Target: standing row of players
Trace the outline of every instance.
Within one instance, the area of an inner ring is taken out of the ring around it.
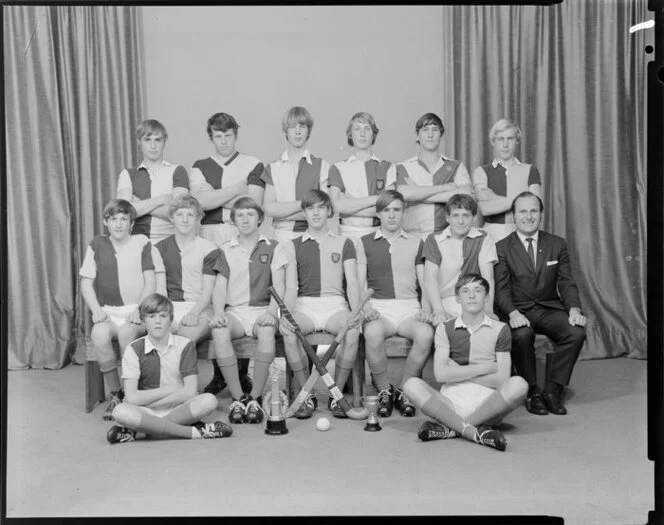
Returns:
[[[426,286],[424,290],[443,290],[438,284],[445,281],[444,272],[446,268],[444,260],[449,254],[454,254],[461,264],[455,280],[458,281],[459,274],[471,272],[473,268],[466,265],[469,260],[474,260],[473,267],[483,273],[483,266],[489,266],[485,269],[487,274],[486,287],[487,292],[493,288],[490,284],[493,280],[492,265],[496,260],[495,255],[492,260],[482,262],[481,253],[483,249],[492,246],[491,237],[486,235],[482,230],[475,230],[472,226],[472,222],[477,212],[477,205],[473,199],[462,193],[454,195],[451,200],[448,197],[447,218],[451,223],[450,228],[442,233],[447,235],[430,236],[424,246],[419,236],[410,234],[402,229],[402,223],[405,200],[403,196],[395,192],[382,193],[382,197],[377,195],[357,198],[347,198],[345,192],[337,194],[340,214],[343,204],[351,205],[353,200],[359,201],[363,199],[372,201],[376,207],[372,217],[367,213],[365,219],[371,219],[370,234],[366,236],[359,243],[356,235],[354,243],[348,241],[343,237],[336,236],[327,229],[327,216],[332,214],[332,203],[324,192],[317,191],[309,192],[306,199],[293,201],[300,206],[297,213],[293,211],[293,202],[282,200],[276,200],[271,202],[282,205],[272,209],[274,218],[280,212],[291,221],[288,229],[281,230],[275,224],[275,234],[289,232],[288,237],[300,236],[303,226],[307,231],[292,243],[283,244],[282,257],[278,257],[283,264],[279,268],[284,268],[284,273],[288,275],[288,267],[293,271],[297,268],[295,275],[297,286],[286,286],[286,294],[294,308],[294,312],[302,314],[298,321],[305,330],[325,329],[334,333],[347,320],[348,312],[341,285],[345,277],[348,293],[348,299],[352,307],[358,300],[358,286],[350,286],[359,279],[360,287],[365,287],[367,282],[372,288],[380,290],[389,289],[386,298],[397,301],[381,311],[381,298],[378,294],[366,312],[365,336],[367,340],[367,357],[372,370],[375,382],[381,392],[381,410],[384,415],[390,415],[392,399],[396,399],[397,406],[405,416],[414,414],[415,409],[401,387],[393,396],[390,384],[385,385],[386,357],[380,354],[381,344],[381,339],[394,333],[398,333],[397,328],[401,329],[402,334],[414,340],[414,344],[406,366],[406,374],[401,386],[405,384],[410,377],[415,377],[421,373],[421,369],[428,356],[433,330],[428,322],[438,325],[444,320],[450,318],[454,319],[459,312],[457,305],[456,313],[452,313],[453,306],[444,309],[442,298],[436,293],[425,293],[423,299],[424,313],[419,310],[416,292],[414,297],[407,292],[405,296],[401,296],[404,291],[409,289],[416,290],[417,280],[413,280],[414,286],[409,288],[408,281],[409,271],[396,271],[399,264],[404,264],[394,260],[394,254],[404,255],[409,251],[405,249],[395,249],[395,242],[402,240],[411,239],[410,245],[414,247],[417,243],[419,254],[415,252],[415,257],[408,262],[412,268],[410,272],[411,277],[424,273],[426,278],[432,279],[434,286]],[[175,326],[177,331],[185,334],[195,341],[204,336],[204,332],[211,327],[219,330],[218,335],[213,335],[218,360],[223,369],[234,399],[231,408],[231,421],[239,422],[243,420],[256,421],[262,419],[262,415],[258,401],[264,382],[262,373],[255,375],[256,390],[248,395],[243,393],[236,380],[237,376],[237,362],[232,354],[232,346],[229,339],[235,336],[249,334],[258,335],[259,328],[270,327],[273,332],[278,323],[275,312],[277,306],[273,305],[265,312],[261,312],[259,317],[252,318],[254,311],[243,312],[238,315],[234,314],[230,316],[214,313],[214,319],[208,321],[201,314],[205,310],[204,303],[209,302],[211,294],[216,298],[222,295],[216,291],[219,282],[224,280],[218,276],[224,274],[223,265],[211,262],[210,251],[203,258],[203,266],[200,274],[203,278],[201,282],[203,286],[202,293],[194,300],[196,294],[192,292],[192,284],[195,271],[191,272],[190,259],[186,265],[182,248],[183,244],[187,245],[186,238],[181,238],[183,232],[178,229],[179,222],[195,233],[190,240],[194,239],[196,228],[196,219],[203,215],[197,204],[191,206],[185,205],[179,209],[175,204],[180,205],[177,200],[171,203],[169,216],[172,220],[175,230],[175,235],[158,244],[158,254],[152,258],[157,260],[160,256],[163,260],[155,265],[155,281],[159,281],[159,275],[164,274],[168,281],[168,295],[175,300],[176,308],[175,317],[176,321]],[[308,372],[303,352],[294,341],[292,334],[292,327],[282,320],[281,328],[286,344],[290,367],[295,371],[298,381],[301,385],[306,379]],[[356,355],[358,333],[354,335],[351,331],[343,348],[337,356],[337,384],[344,384]],[[240,199],[236,196],[229,198],[235,202],[228,213],[237,212],[241,209],[252,210],[259,218],[258,223],[262,222],[262,209],[254,202],[247,199]],[[270,185],[274,191],[276,186],[288,186],[283,170],[279,177],[279,182],[274,185],[273,174],[270,169],[271,165],[263,171],[261,176],[273,183],[268,185],[265,194],[265,208],[268,209],[270,199],[275,197],[270,190]],[[83,286],[84,295],[93,310],[95,321],[101,319],[105,320],[104,315],[98,312],[103,305],[97,299],[97,304],[87,296],[91,294],[87,291],[95,280],[95,276],[91,277],[84,274],[82,269],[83,278],[93,282]],[[124,349],[123,339],[131,341],[137,334],[137,324],[130,322],[125,334],[119,328],[121,345]],[[304,127],[307,139],[310,125],[305,126],[301,123],[288,127],[287,137],[291,146],[291,137],[302,140],[302,135],[297,135],[297,129]],[[241,245],[243,236],[240,228],[239,236],[233,237],[237,230],[232,231],[231,240],[221,246],[228,248]],[[315,408],[315,398],[306,402],[300,415],[302,417],[309,417]],[[172,260],[180,259],[175,265],[174,277],[169,276],[168,264],[164,264],[164,254],[169,254]],[[371,264],[367,264],[368,254],[373,252],[377,262],[374,273],[375,285],[371,283]],[[297,193],[298,185],[302,186],[301,176],[304,171],[295,172],[291,168],[291,175],[295,175],[296,180],[290,189]],[[137,313],[124,311],[118,312],[121,318],[136,322]],[[492,314],[493,300],[482,300],[482,312]],[[239,289],[250,296],[243,306],[250,306],[251,297],[255,293],[250,285]],[[151,187],[147,181],[153,182],[152,174],[144,166],[143,177],[143,184]],[[217,231],[227,229],[231,225],[227,222],[218,222],[211,229]],[[386,180],[377,179],[377,183],[374,186],[377,194],[386,187]],[[153,197],[142,199],[133,193],[131,199],[139,206]],[[343,412],[331,401],[330,408],[336,416],[343,417]],[[258,260],[267,262],[274,253],[258,254]],[[389,259],[394,266],[392,275],[386,272],[385,263]],[[379,231],[374,227],[375,215],[379,216],[383,225]],[[143,253],[142,258],[143,264],[147,258],[145,254],[153,250],[146,248],[148,243],[143,243],[142,249]],[[96,258],[97,254],[91,243],[91,249],[86,260]],[[359,264],[360,271],[354,281],[355,272],[353,267],[355,259]],[[209,286],[204,285],[213,281],[214,294],[208,293]],[[261,243],[255,239],[247,245],[255,248]],[[115,217],[112,213],[107,216],[105,212],[105,221],[109,226],[109,221]],[[242,201],[246,207],[248,201],[250,205],[246,208],[236,208],[236,204]],[[140,169],[132,179],[132,183],[140,180]],[[431,412],[426,407],[426,402],[415,402],[421,404],[425,413]],[[421,400],[420,392],[414,391],[413,399]],[[190,301],[186,301],[184,290],[189,288]],[[488,438],[484,439],[499,444],[502,439]],[[473,431],[469,434],[475,439],[479,439],[479,433]],[[238,229],[240,225],[234,217],[230,220]],[[145,278],[146,285],[142,289],[149,289],[150,278]],[[373,206],[367,202],[355,203],[367,207]],[[386,233],[391,225],[394,229],[391,236]],[[102,358],[100,364],[104,363],[103,371],[110,372],[104,369],[109,368]],[[218,190],[208,189],[207,193],[211,196]],[[236,279],[231,280],[226,276],[226,287]],[[297,166],[306,168],[308,163],[300,162]],[[541,214],[541,201],[533,194],[529,196],[539,201]],[[455,235],[455,224],[457,233],[463,229],[464,235]],[[113,412],[122,412],[126,409],[117,407]],[[369,178],[369,171],[364,176],[365,185]],[[163,265],[165,271],[158,271],[159,264]],[[352,233],[361,235],[362,232],[356,229]],[[353,178],[342,179],[342,183],[346,183]],[[274,342],[272,333],[272,356],[273,358]],[[297,261],[297,264],[288,265],[288,261]],[[465,364],[467,364],[468,352],[466,347]],[[173,181],[178,171],[176,168],[173,172]],[[421,262],[426,260],[423,273]],[[251,275],[251,263],[249,263],[249,272],[244,272]],[[185,215],[184,219],[180,221],[178,215]],[[130,406],[132,400],[128,401],[124,406]],[[126,432],[122,436],[130,436],[131,432]],[[128,378],[124,372],[125,386]],[[147,431],[154,432],[154,428],[149,427]],[[380,201],[384,196],[388,203]],[[348,225],[357,229],[360,225]],[[390,258],[385,258],[388,253],[393,254]],[[488,436],[493,435],[494,430],[490,430]],[[486,250],[491,258],[491,249]],[[295,298],[292,291],[289,295],[289,290],[295,290]],[[332,196],[336,193],[332,185]],[[105,335],[114,331],[112,327]],[[270,240],[263,239],[269,246]],[[219,300],[215,299],[214,303],[216,307]],[[224,299],[221,304],[229,304]],[[267,378],[267,365],[264,372]],[[323,249],[329,244],[327,252]],[[427,349],[419,353],[418,349]],[[417,385],[415,380],[409,382]],[[108,230],[113,234],[110,225]],[[257,359],[256,364],[263,362]],[[422,257],[426,251],[428,256]],[[206,273],[206,257],[208,270]],[[227,249],[221,251],[227,254]],[[93,339],[96,334],[93,329]],[[528,380],[528,386],[533,387]],[[304,218],[304,225],[300,222]],[[384,285],[391,280],[391,284]],[[268,299],[266,292],[264,299]],[[540,223],[537,219],[537,228]],[[364,261],[364,270],[361,269]],[[532,397],[529,390],[529,399]],[[163,155],[163,142],[161,151]],[[132,213],[127,217],[131,219]],[[380,215],[384,213],[391,216]],[[342,229],[344,224],[342,216]],[[203,227],[201,233],[207,228]],[[284,156],[289,156],[287,151]],[[138,290],[134,285],[133,290]],[[130,397],[135,397],[133,392]],[[385,174],[389,173],[389,167]],[[478,301],[472,301],[474,305]],[[459,216],[454,218],[455,213]],[[152,219],[154,215],[147,218]],[[144,270],[149,273],[149,269]],[[340,281],[336,277],[341,277]],[[282,192],[281,196],[286,195]]]

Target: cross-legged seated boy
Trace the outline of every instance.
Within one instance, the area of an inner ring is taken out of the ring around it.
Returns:
[[[462,436],[471,441],[503,451],[507,447],[503,433],[491,426],[499,424],[505,416],[522,404],[528,390],[528,383],[520,376],[511,376],[511,332],[509,326],[488,316],[483,309],[489,292],[489,283],[480,274],[466,274],[458,279],[455,289],[462,312],[460,316],[438,325],[435,335],[434,374],[437,381],[444,383],[439,393],[419,378],[410,378],[403,387],[413,403],[436,422],[424,422],[417,435],[424,441]]]
[[[287,267],[286,292],[283,300],[305,335],[319,330],[337,335],[350,317],[350,312],[344,291],[344,279],[349,303],[353,309],[359,305],[359,296],[356,265],[356,252],[353,242],[348,238],[336,235],[329,230],[327,220],[333,216],[331,200],[325,192],[315,189],[307,192],[300,203],[309,227],[302,236],[287,242],[285,248],[290,251],[286,259],[296,263]],[[289,322],[282,316],[280,325],[288,361],[300,389],[306,382],[309,375],[307,356],[298,341]],[[342,390],[350,374],[357,355],[359,329],[355,327],[348,331],[335,356],[335,383]],[[318,404],[316,398],[312,394],[294,416],[302,419],[310,417]],[[337,402],[330,397],[327,405],[335,417],[347,417]]]
[[[121,400],[123,395],[117,368],[116,357],[112,344],[113,338],[118,340],[121,351],[132,341],[145,333],[138,314],[138,302],[155,291],[156,282],[153,257],[154,249],[147,237],[143,235],[130,235],[136,216],[136,209],[125,199],[113,199],[104,207],[103,222],[110,233],[94,237],[89,245],[80,271],[82,295],[92,313],[93,326],[91,332],[91,338],[96,354],[98,364],[112,397],[103,415],[103,420],[112,420],[112,411]]]
[[[286,259],[282,246],[274,240],[269,240],[258,232],[264,218],[264,211],[251,197],[240,197],[233,205],[230,218],[238,229],[240,235],[221,245],[220,271],[217,276],[213,294],[214,318],[211,323],[216,358],[230,390],[232,398],[229,417],[231,423],[259,423],[263,421],[262,395],[269,372],[269,368],[275,357],[275,335],[279,324],[277,303],[270,296],[268,289],[272,285],[280,296],[284,296]],[[250,394],[243,394],[238,368],[238,363],[231,340],[246,336],[258,338],[258,348],[254,356],[254,380]]]
[[[372,288],[375,294],[363,311],[367,320],[363,328],[366,356],[380,399],[379,416],[390,417],[395,403],[402,416],[413,417],[416,411],[402,389],[407,379],[420,376],[431,351],[434,333],[432,326],[427,322],[428,316],[422,311],[418,297],[418,283],[423,282],[423,241],[418,237],[402,230],[405,202],[403,195],[393,190],[388,190],[379,196],[376,202],[376,209],[380,222],[380,230],[361,237],[358,247],[358,278],[361,289]],[[388,361],[384,345],[385,339],[394,335],[402,336],[414,341],[407,358],[401,383],[395,392],[387,377]]]
[[[174,319],[171,329],[174,333],[191,339],[194,344],[210,336],[211,331],[209,323],[213,316],[211,300],[221,253],[214,243],[197,235],[197,229],[204,212],[195,197],[187,194],[173,200],[169,206],[169,216],[174,224],[175,234],[155,244],[164,271],[156,270],[157,292],[167,295],[174,305]]]
[[[226,437],[232,435],[232,428],[219,420],[208,424],[199,421],[217,409],[217,399],[211,394],[197,395],[197,358],[195,346],[189,339],[169,333],[174,311],[172,302],[164,296],[154,293],[141,302],[139,309],[141,319],[145,324],[148,335],[131,343],[125,350],[122,363],[125,394],[125,401],[114,408],[113,417],[121,426],[114,426],[107,432],[107,439],[111,444],[132,441],[136,438],[138,433],[164,437],[191,439],[205,439]]]

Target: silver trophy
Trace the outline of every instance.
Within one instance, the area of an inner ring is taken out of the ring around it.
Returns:
[[[369,396],[365,396],[363,399],[363,403],[369,414],[368,416],[368,420],[364,428],[365,432],[366,431],[374,432],[382,430],[377,416],[377,412],[379,404],[379,397],[376,395]]]

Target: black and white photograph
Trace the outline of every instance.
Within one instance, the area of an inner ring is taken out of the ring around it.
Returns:
[[[4,69],[3,293],[6,455],[3,518],[228,518],[259,517],[304,520],[453,516],[518,523],[613,525],[658,523],[656,461],[662,447],[662,307],[661,192],[661,121],[661,104],[664,64],[655,38],[664,7],[660,0],[563,0],[558,2],[440,5],[194,5],[14,3],[2,5]]]

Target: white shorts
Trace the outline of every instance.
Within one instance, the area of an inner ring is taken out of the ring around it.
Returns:
[[[453,403],[455,410],[462,418],[466,418],[471,414],[493,394],[496,390],[473,382],[468,381],[466,382],[456,383],[442,386],[439,393]]]
[[[420,304],[417,299],[370,299],[370,305],[380,313],[381,317],[388,321],[391,325],[392,332],[385,336],[390,337],[396,334],[399,324],[405,320],[418,314],[421,310]]]
[[[239,233],[237,228],[235,225],[228,223],[222,223],[220,224],[215,224],[201,225],[199,233],[201,237],[211,241],[218,247],[222,244],[236,237]]]
[[[225,313],[230,315],[236,319],[242,326],[246,336],[254,337],[254,328],[257,318],[264,313],[269,310],[269,306],[237,306],[226,309]]]
[[[326,297],[298,297],[296,301],[295,312],[304,316],[311,321],[314,326],[314,331],[324,331],[326,325],[330,318],[342,311],[350,312],[345,299],[340,296],[328,296]]]
[[[174,333],[180,328],[180,320],[195,306],[196,302],[192,301],[173,301],[174,311],[174,318],[171,327],[171,332]],[[199,315],[199,324],[201,318],[207,319],[209,321],[213,318],[214,314],[212,306],[207,306]]]
[[[166,416],[178,408],[186,404],[192,402],[189,400],[176,406],[163,408],[152,408],[144,406],[137,406],[138,409],[154,416],[162,418]]]
[[[102,306],[103,311],[108,314],[111,322],[115,324],[118,328],[122,326],[128,322],[127,317],[129,314],[136,310],[138,306],[139,305],[135,304],[131,305],[115,306]]]

